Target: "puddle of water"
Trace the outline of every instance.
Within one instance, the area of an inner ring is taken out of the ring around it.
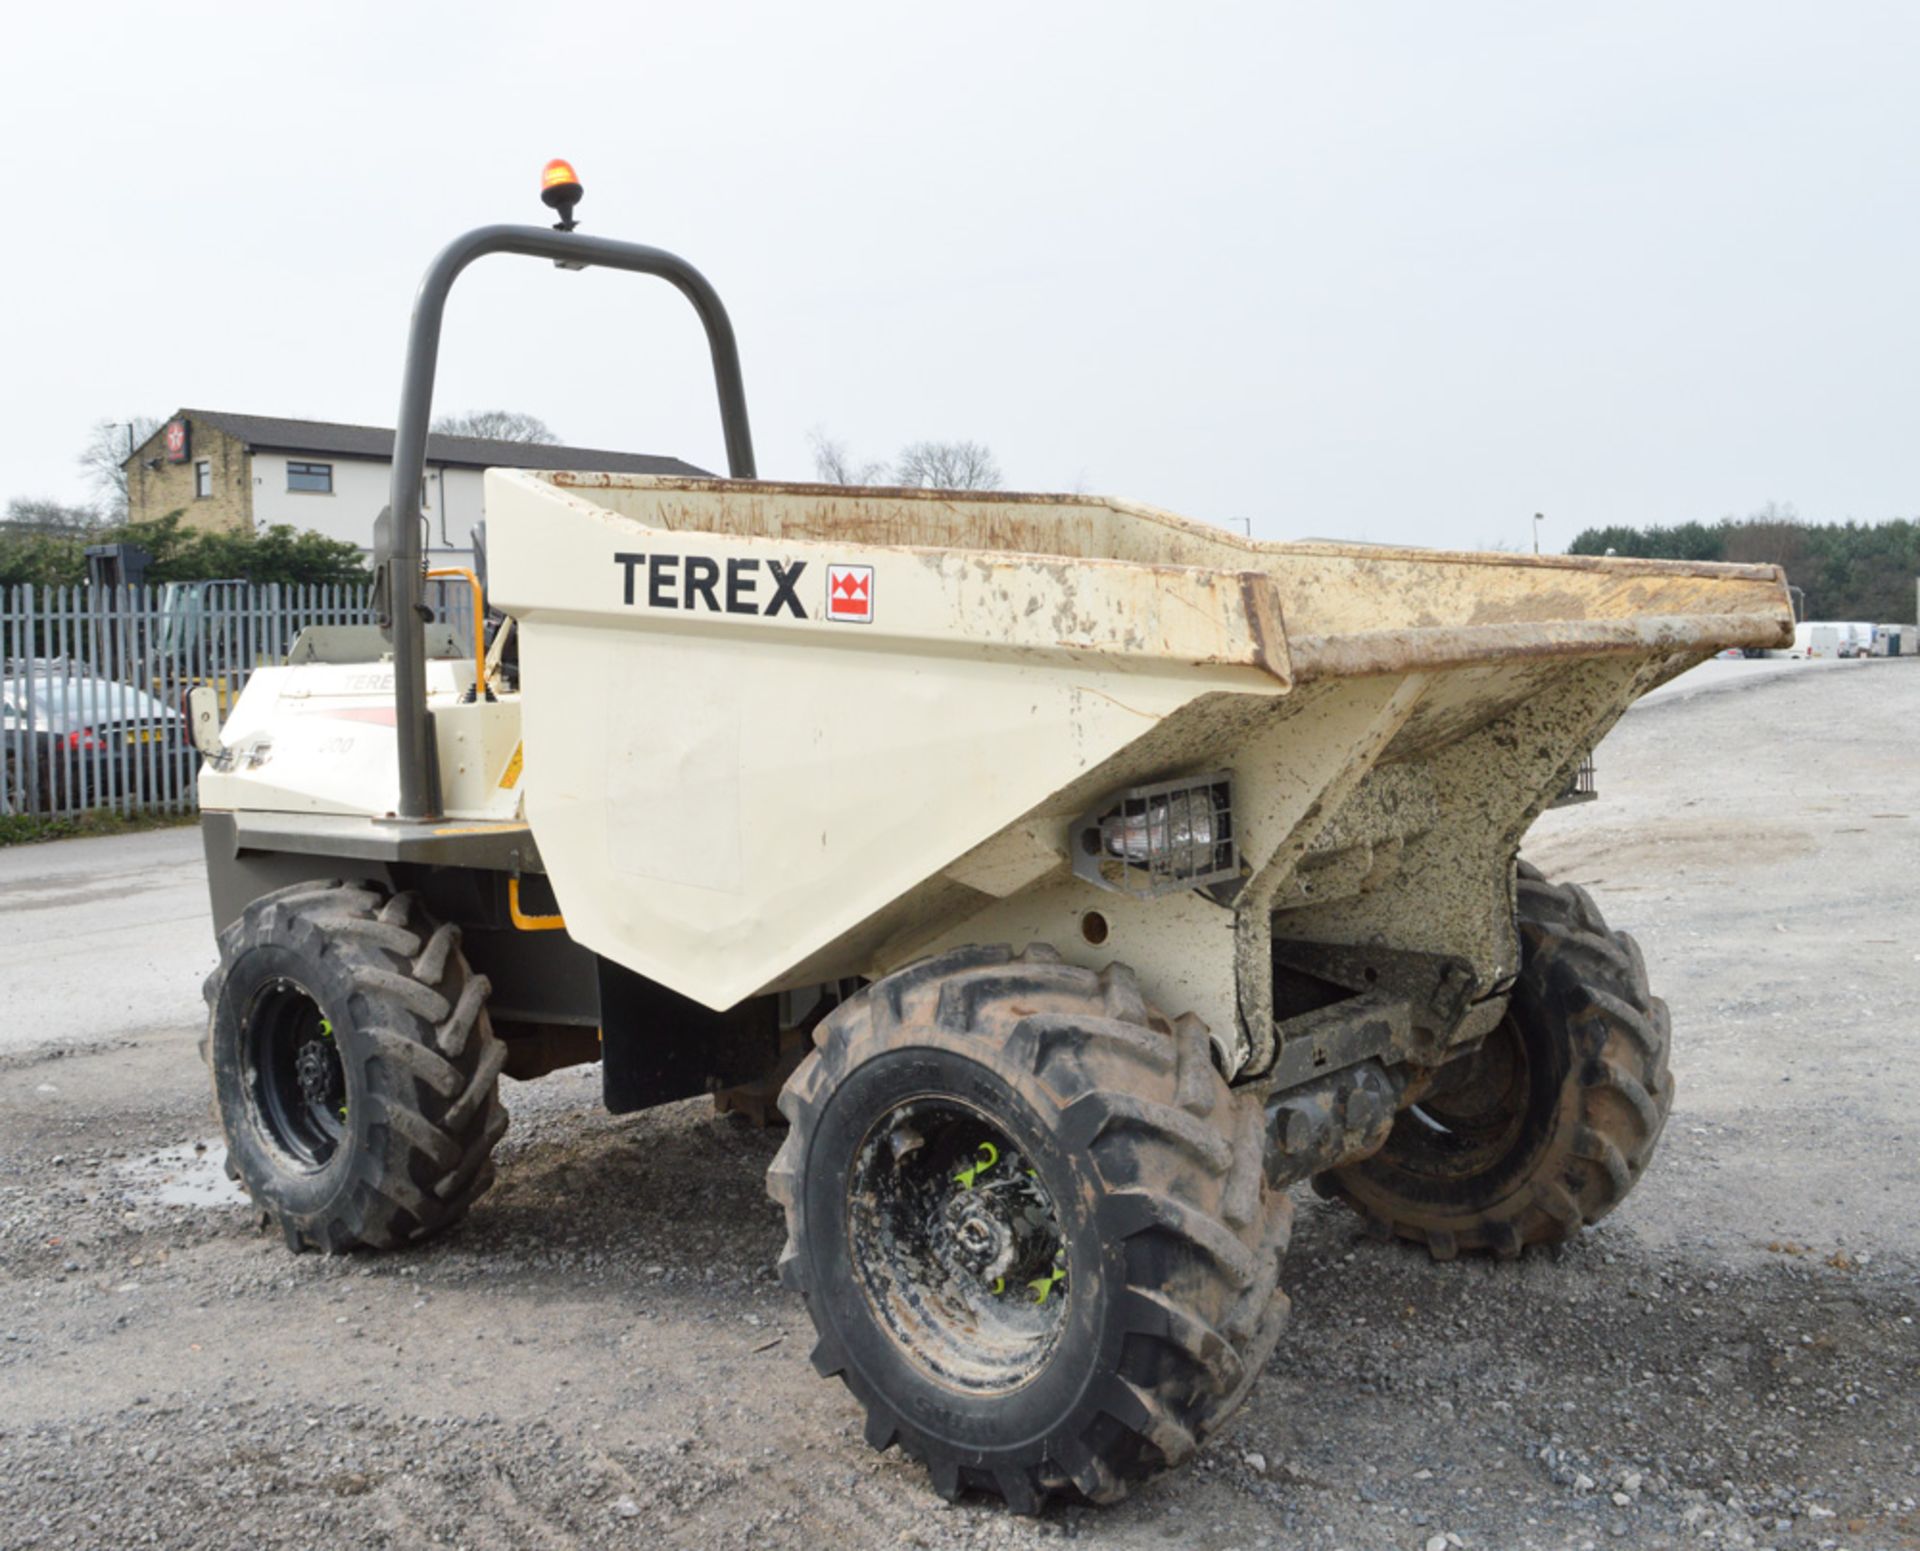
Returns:
[[[130,1191],[166,1206],[213,1207],[248,1204],[249,1197],[243,1187],[225,1176],[225,1143],[217,1139],[200,1145],[186,1144],[162,1150],[122,1166]]]

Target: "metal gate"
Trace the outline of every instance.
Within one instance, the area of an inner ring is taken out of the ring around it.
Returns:
[[[184,696],[196,685],[216,686],[224,714],[257,667],[281,664],[300,631],[308,625],[373,623],[368,586],[285,586],[234,581],[200,581],[139,588],[82,586],[0,589],[0,814],[74,815],[91,810],[182,813],[193,811],[199,758],[189,740]],[[465,588],[450,588],[438,599],[441,617],[470,618]]]

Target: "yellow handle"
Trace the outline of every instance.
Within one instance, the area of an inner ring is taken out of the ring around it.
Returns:
[[[476,702],[485,697],[485,616],[484,595],[476,573],[469,568],[451,567],[430,569],[426,574],[428,579],[460,577],[465,579],[472,591],[473,603],[475,693]]]
[[[528,915],[523,913],[520,907],[520,881],[518,877],[510,877],[508,881],[508,898],[510,919],[514,927],[523,931],[540,931],[565,930],[564,915]]]

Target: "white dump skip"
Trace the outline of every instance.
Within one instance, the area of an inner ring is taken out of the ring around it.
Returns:
[[[764,498],[754,489],[631,480],[573,489],[547,476],[489,474],[489,559],[494,601],[519,623],[527,813],[572,936],[597,951],[717,1008],[780,982],[814,952],[921,886],[1197,698],[1223,693],[1269,699],[1288,686],[1268,580],[1233,570],[788,535],[746,510]],[[1014,887],[1068,866],[1062,841],[1035,840],[980,865]]]

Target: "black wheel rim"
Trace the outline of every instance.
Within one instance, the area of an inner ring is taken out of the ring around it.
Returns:
[[[869,1129],[855,1157],[848,1184],[848,1241],[854,1274],[880,1326],[915,1364],[947,1384],[975,1393],[996,1394],[1019,1388],[1044,1368],[1065,1325],[1071,1292],[1067,1248],[1053,1196],[1021,1148],[984,1112],[955,1098],[917,1097],[894,1107]]]
[[[345,1137],[348,1108],[346,1078],[331,1023],[309,991],[284,977],[264,984],[248,1007],[244,1027],[249,1097],[257,1124],[274,1146],[305,1172],[317,1172],[326,1166]]]
[[[1454,1066],[1442,1069],[1432,1091],[1405,1113],[1396,1127],[1395,1161],[1406,1170],[1438,1179],[1456,1179],[1482,1175],[1501,1161],[1523,1140],[1531,1089],[1530,1063],[1526,1043],[1510,1016],[1491,1033],[1480,1048]]]

